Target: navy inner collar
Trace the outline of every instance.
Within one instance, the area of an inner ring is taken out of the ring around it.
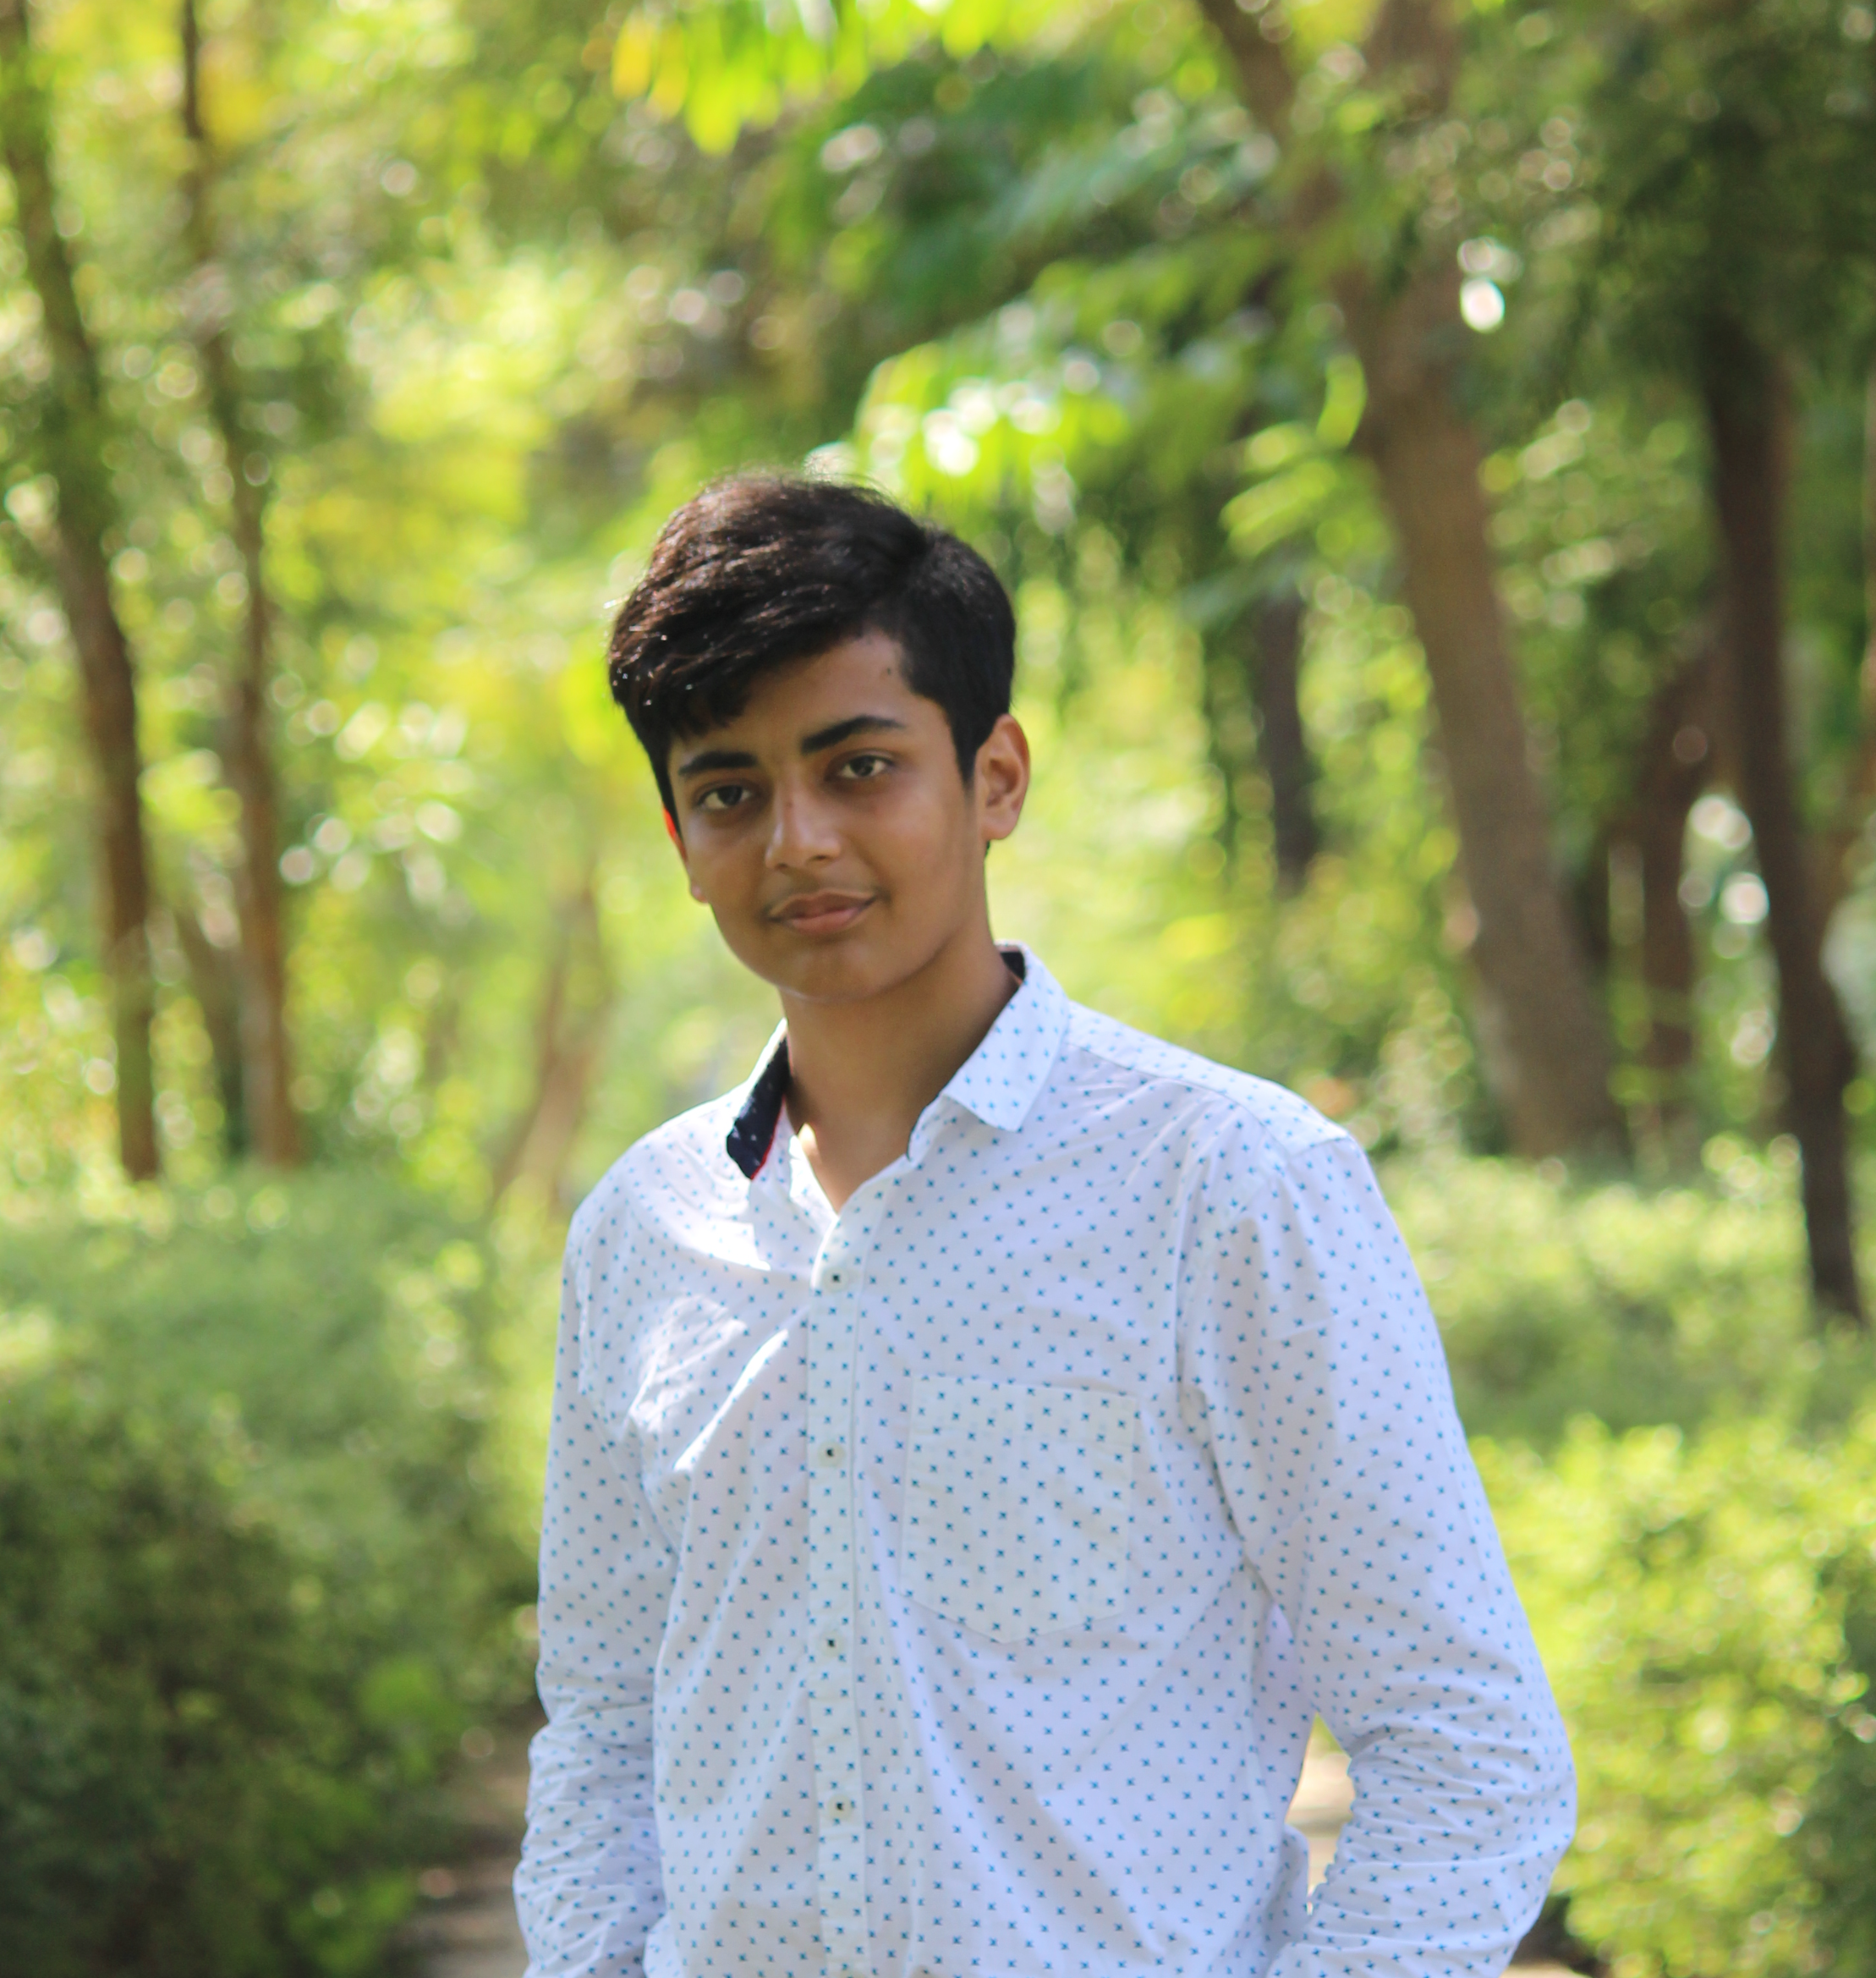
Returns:
[[[750,1090],[726,1138],[726,1151],[744,1177],[753,1181],[766,1160],[775,1136],[786,1096],[791,1070],[786,1036],[779,1041]]]
[[[769,1157],[782,1115],[790,1076],[787,1041],[785,1035],[777,1043],[749,1092],[725,1140],[727,1155],[747,1179],[754,1180]],[[1026,979],[1026,960],[1020,948],[1008,947],[999,949],[1007,967],[1020,984]]]

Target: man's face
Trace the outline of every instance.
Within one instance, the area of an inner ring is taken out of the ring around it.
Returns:
[[[675,834],[693,896],[710,906],[728,947],[748,968],[785,992],[812,1002],[864,1000],[900,985],[987,926],[984,900],[984,849],[1015,829],[1028,784],[1028,744],[1013,718],[1003,717],[979,753],[973,783],[965,785],[944,711],[909,687],[897,642],[869,632],[762,678],[733,720],[672,745],[667,762],[676,802]]]

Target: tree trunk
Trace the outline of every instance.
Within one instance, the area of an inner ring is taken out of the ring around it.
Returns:
[[[1864,432],[1862,544],[1867,641],[1861,667],[1859,710],[1861,728],[1858,754],[1851,781],[1849,811],[1853,830],[1861,830],[1876,805],[1876,365],[1873,365],[1866,386]],[[1844,858],[1840,855],[1835,876],[1840,886],[1844,876]]]
[[[1606,980],[1618,942],[1619,931],[1612,906],[1619,874],[1632,849],[1621,832],[1599,829],[1581,872],[1571,887],[1572,915],[1587,968],[1599,984]]]
[[[222,1146],[230,1162],[239,1161],[250,1149],[244,1090],[244,1054],[241,1033],[239,985],[223,951],[211,942],[193,908],[179,902],[171,907],[178,937],[189,970],[191,988],[200,1009],[210,1046],[217,1096],[223,1113]]]
[[[1298,694],[1304,602],[1293,588],[1256,602],[1243,613],[1234,629],[1242,646],[1245,684],[1258,719],[1259,751],[1271,794],[1274,853],[1280,890],[1292,894],[1302,888],[1321,842],[1311,798],[1315,773],[1303,725]]]
[[[1802,1190],[1813,1287],[1820,1305],[1862,1323],[1864,1316],[1854,1254],[1844,1091],[1856,1074],[1856,1052],[1843,1012],[1822,964],[1823,926],[1812,898],[1810,865],[1791,766],[1782,659],[1784,503],[1788,472],[1788,419],[1783,382],[1775,362],[1736,324],[1720,321],[1708,327],[1703,383],[1713,454],[1714,495],[1720,541],[1742,801],[1753,829],[1757,860],[1769,899],[1767,929],[1779,978],[1779,1045],[1789,1088],[1789,1113],[1802,1157]]]
[[[1637,768],[1633,808],[1624,826],[1637,857],[1642,890],[1639,970],[1647,1003],[1648,1029],[1642,1060],[1648,1076],[1648,1096],[1644,1104],[1644,1129],[1670,1152],[1692,1134],[1687,1084],[1695,1056],[1694,1008],[1698,961],[1692,932],[1680,897],[1687,817],[1713,768],[1715,655],[1711,645],[1703,647],[1657,695]]]
[[[1650,1106],[1654,1129],[1665,1135],[1686,1118],[1687,1097],[1686,1084],[1694,1056],[1693,1006],[1697,970],[1692,931],[1679,898],[1687,821],[1694,798],[1663,794],[1637,817],[1636,839],[1643,892],[1640,972],[1648,1003],[1648,1031],[1643,1061],[1651,1077]]]
[[[1451,336],[1458,330],[1456,271],[1423,276],[1395,302],[1363,296],[1349,317],[1370,391],[1361,442],[1375,465],[1401,547],[1405,592],[1427,660],[1468,893],[1478,919],[1475,961],[1503,1021],[1510,1089],[1503,1094],[1514,1147],[1532,1157],[1621,1146],[1624,1127],[1610,1087],[1610,1052],[1589,976],[1552,862],[1546,807],[1531,764],[1489,547],[1478,440],[1452,405],[1448,379]]]
[[[180,19],[183,61],[182,120],[190,156],[185,184],[193,270],[186,301],[203,371],[206,409],[220,438],[230,482],[229,525],[247,585],[240,657],[228,682],[222,755],[230,783],[239,799],[242,862],[236,887],[242,953],[241,1030],[249,1137],[261,1160],[277,1167],[297,1166],[302,1149],[292,1097],[291,1038],[287,1014],[287,953],[283,923],[284,888],[280,873],[277,791],[270,746],[267,691],[272,676],[271,608],[264,569],[266,459],[244,427],[242,382],[227,332],[232,298],[218,255],[212,204],[215,162],[200,101],[199,25],[194,0],[183,0]]]
[[[580,891],[562,910],[536,1025],[535,1084],[529,1104],[512,1126],[491,1170],[491,1198],[498,1201],[525,1175],[551,1200],[558,1196],[568,1157],[579,1129],[617,995],[604,945],[590,872]]]
[[[82,684],[86,734],[97,783],[96,827],[101,885],[102,959],[112,992],[120,1159],[129,1177],[143,1180],[159,1173],[151,1035],[155,997],[147,923],[151,904],[141,794],[136,694],[133,656],[115,607],[107,542],[114,508],[107,461],[108,420],[96,358],[77,299],[71,257],[58,225],[48,97],[36,73],[25,0],[0,0],[0,145],[13,184],[29,277],[40,301],[51,370],[44,397],[41,438],[44,464],[57,489],[58,514],[41,533],[75,647]]]
[[[1861,665],[1858,699],[1859,732],[1837,816],[1829,828],[1820,833],[1816,871],[1818,918],[1827,931],[1834,912],[1849,890],[1862,834],[1876,809],[1876,366],[1873,366],[1867,383],[1864,426],[1863,560],[1867,640]]]
[[[1366,378],[1369,399],[1359,443],[1375,464],[1400,550],[1407,597],[1428,662],[1467,883],[1479,926],[1473,953],[1502,1047],[1495,1054],[1513,1146],[1532,1157],[1621,1146],[1624,1123],[1610,1089],[1610,1053],[1591,981],[1551,860],[1547,809],[1529,758],[1478,478],[1482,448],[1454,401],[1451,375],[1467,335],[1457,311],[1458,275],[1448,255],[1439,255],[1398,286],[1379,285],[1352,260],[1330,277]],[[1365,52],[1376,88],[1397,88],[1413,114],[1442,115],[1460,56],[1445,8],[1435,0],[1385,0]],[[1294,89],[1279,44],[1287,30],[1279,7],[1246,14],[1234,0],[1199,0],[1233,63],[1244,103],[1280,142],[1288,142]],[[1301,251],[1337,215],[1341,191],[1326,168],[1298,185],[1287,223]]]

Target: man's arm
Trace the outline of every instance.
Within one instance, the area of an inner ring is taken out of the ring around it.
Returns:
[[[1329,1875],[1314,1896],[1307,1936],[1280,1955],[1271,1977],[1496,1978],[1536,1913],[1574,1826],[1574,1783],[1566,1741],[1457,1420],[1440,1343],[1412,1263],[1360,1149],[1340,1135],[1274,1157],[1230,1134],[1208,1157],[1189,1206],[1182,1331],[1206,1405],[1220,1476],[1248,1558],[1288,1622],[1296,1680],[1349,1754],[1356,1801]]]
[[[665,1907],[653,1815],[652,1680],[669,1605],[673,1560],[647,1504],[629,1450],[621,1448],[595,1404],[599,1388],[582,1356],[593,1350],[581,1321],[587,1299],[583,1217],[570,1235],[562,1290],[540,1552],[539,1689],[550,1722],[534,1740],[526,1842],[515,1882],[517,1908],[531,1956],[528,1978],[639,1978],[646,1936]]]

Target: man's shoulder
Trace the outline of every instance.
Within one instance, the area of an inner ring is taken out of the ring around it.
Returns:
[[[1130,1089],[1142,1098],[1177,1112],[1206,1145],[1226,1139],[1243,1151],[1282,1162],[1319,1146],[1348,1142],[1348,1134],[1298,1096],[1273,1081],[1216,1062],[1072,1002],[1065,1041],[1065,1068],[1077,1084],[1108,1083]]]
[[[636,1227],[666,1223],[672,1213],[719,1206],[734,1212],[748,1186],[727,1156],[725,1143],[743,1091],[741,1087],[701,1103],[657,1125],[625,1149],[582,1201],[573,1220],[569,1241],[581,1250],[610,1229],[623,1234]]]

